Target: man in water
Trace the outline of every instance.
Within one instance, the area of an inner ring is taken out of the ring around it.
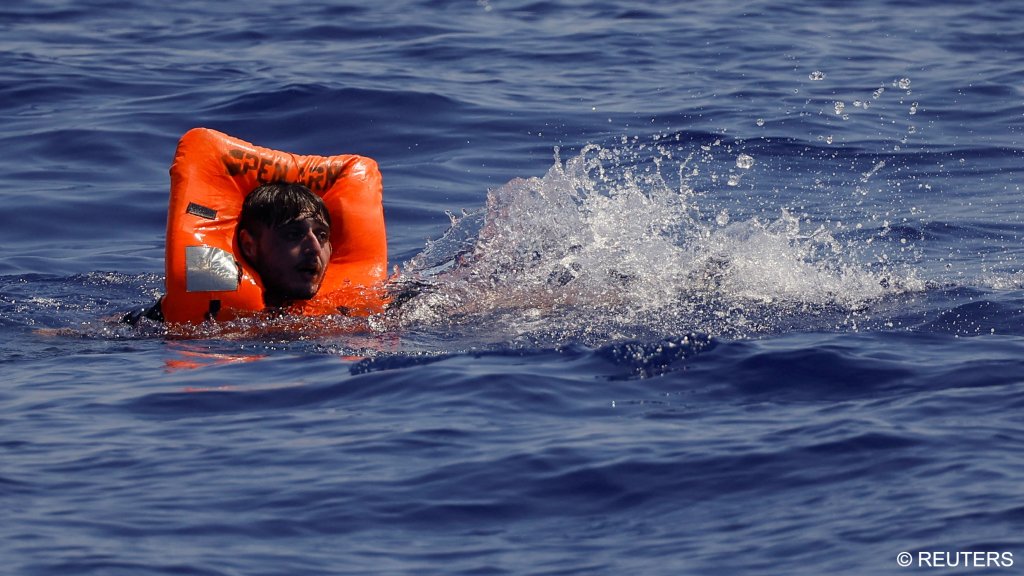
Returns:
[[[304,185],[284,182],[274,182],[257,187],[247,195],[241,210],[236,239],[242,255],[259,276],[263,286],[264,304],[269,308],[285,307],[297,300],[307,300],[316,295],[325,276],[332,252],[330,240],[331,224],[330,215],[321,198]],[[133,325],[142,317],[156,321],[164,321],[160,300],[147,309],[129,313],[122,320]]]
[[[321,198],[301,184],[278,182],[259,186],[247,195],[241,212],[237,235],[240,249],[243,255],[259,276],[264,286],[264,304],[269,307],[284,307],[296,300],[307,300],[316,295],[324,278],[332,251],[330,240],[331,226],[330,215]]]

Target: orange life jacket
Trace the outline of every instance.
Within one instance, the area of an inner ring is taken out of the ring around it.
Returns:
[[[242,256],[237,241],[236,230],[243,201],[250,191],[262,184],[275,181],[302,183],[323,199],[333,223],[331,232],[332,256],[323,282],[315,298],[294,304],[291,311],[307,315],[340,313],[361,316],[381,311],[385,302],[381,290],[387,274],[387,247],[383,214],[381,175],[374,160],[356,155],[321,156],[292,154],[260,147],[210,129],[193,128],[180,139],[172,166],[166,240],[166,293],[161,306],[167,322],[199,322],[205,319],[228,320],[264,309],[263,288],[258,276]]]

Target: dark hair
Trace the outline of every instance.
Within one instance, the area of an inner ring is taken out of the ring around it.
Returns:
[[[331,227],[331,217],[322,199],[305,186],[301,184],[280,181],[260,185],[249,193],[244,200],[238,226],[238,230],[246,230],[252,234],[257,234],[256,224],[261,224],[269,228],[277,228],[306,217],[315,217]]]

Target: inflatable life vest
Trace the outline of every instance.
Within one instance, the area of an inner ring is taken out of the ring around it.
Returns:
[[[381,176],[374,160],[354,155],[304,156],[263,148],[210,129],[193,128],[180,139],[170,171],[171,183],[166,241],[166,293],[161,306],[167,322],[200,322],[206,319],[229,320],[264,309],[263,287],[256,273],[243,257],[236,240],[236,229],[245,196],[260,184],[276,181],[302,183],[323,199],[333,222],[331,233],[332,254],[323,283],[315,298],[295,304],[293,312],[308,315],[340,313],[364,315],[380,311],[384,304],[381,287],[386,278],[387,250],[383,213]]]

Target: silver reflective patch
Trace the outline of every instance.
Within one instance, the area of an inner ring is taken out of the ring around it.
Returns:
[[[231,291],[236,290],[239,284],[239,270],[238,265],[231,253],[218,248],[206,246],[187,246],[186,251],[186,292]]]

